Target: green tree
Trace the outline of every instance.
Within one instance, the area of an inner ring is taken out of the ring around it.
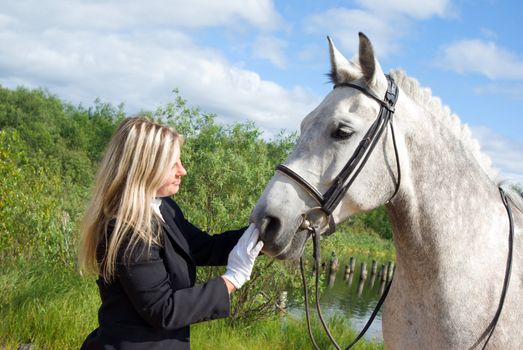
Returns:
[[[92,108],[75,107],[62,101],[45,90],[20,88],[13,90],[0,87],[0,121],[2,162],[0,166],[0,190],[2,194],[2,202],[0,206],[0,215],[2,219],[1,255],[13,257],[60,256],[61,260],[74,261],[76,227],[95,174],[98,161],[116,125],[124,117],[123,106],[116,109],[97,100]]]
[[[113,107],[96,99],[92,107],[73,106],[44,90],[19,88],[12,90],[0,87],[0,263],[5,264],[14,261],[46,262],[69,268],[74,265],[79,221],[88,198],[99,162],[114,130],[124,116],[123,106]],[[273,174],[275,166],[286,158],[295,143],[296,135],[282,132],[272,140],[265,140],[260,130],[252,123],[219,124],[213,113],[203,113],[197,108],[189,106],[176,90],[174,101],[145,115],[173,126],[186,137],[182,152],[182,159],[188,171],[177,199],[189,220],[211,234],[247,225],[250,212]],[[259,258],[249,286],[233,294],[233,322],[272,315],[274,305],[281,292],[290,285],[300,285],[294,262],[276,262],[266,257]],[[385,237],[390,236],[385,210],[359,215],[348,223]],[[198,279],[202,281],[222,273],[224,268],[203,268],[198,271]]]

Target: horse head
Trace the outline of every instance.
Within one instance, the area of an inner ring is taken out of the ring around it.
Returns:
[[[370,41],[364,34],[359,33],[359,57],[352,61],[347,60],[335,47],[332,41],[328,38],[330,53],[331,70],[330,77],[337,88],[333,89],[316,108],[307,115],[302,122],[300,136],[294,149],[281,168],[299,177],[321,196],[331,188],[341,170],[345,167],[375,123],[382,107],[381,100],[387,91],[389,84],[376,58]],[[310,189],[283,172],[277,170],[252,212],[251,219],[260,230],[260,237],[264,242],[264,253],[278,259],[294,259],[301,256],[310,231],[303,226],[304,220],[314,207],[321,206],[321,199],[311,193]],[[396,155],[389,129],[385,128],[383,134],[377,141],[372,153],[347,191],[343,195],[329,217],[335,223],[339,223],[356,213],[373,209],[387,202],[397,190],[398,180]]]

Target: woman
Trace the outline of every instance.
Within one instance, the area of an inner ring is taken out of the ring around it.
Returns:
[[[190,349],[190,325],[197,322],[226,317],[230,311],[229,294],[243,285],[250,277],[254,262],[263,245],[253,225],[248,228],[212,236],[198,229],[186,220],[177,204],[169,197],[177,193],[186,172],[180,160],[180,146],[182,139],[173,129],[139,117],[125,119],[117,129],[107,149],[97,177],[93,196],[82,223],[82,235],[79,258],[82,271],[99,274],[98,285],[102,303],[98,313],[99,327],[84,340],[83,349]],[[195,286],[196,265],[227,265],[225,275]]]

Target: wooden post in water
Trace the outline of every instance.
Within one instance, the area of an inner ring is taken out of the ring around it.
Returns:
[[[387,275],[387,280],[392,280],[393,273],[394,267],[394,263],[391,261],[388,262]]]
[[[386,283],[384,280],[381,280],[380,284],[380,288],[379,292],[380,296],[382,296],[384,292]]]
[[[351,256],[349,260],[349,263],[350,273],[354,273],[355,271],[355,262],[356,264],[355,258]]]
[[[357,296],[360,297],[361,297],[364,287],[365,281],[364,279],[360,279],[360,280],[358,284],[357,291]]]
[[[339,266],[339,262],[338,257],[337,257],[335,252],[334,251],[331,253],[331,257],[329,267],[329,273],[335,272],[338,270]]]
[[[367,271],[366,262],[362,262],[361,264],[360,273],[360,279],[365,280],[367,277]]]
[[[354,274],[352,273],[350,273],[347,280],[347,284],[349,288],[352,286]]]
[[[376,260],[373,259],[372,261],[371,270],[371,275],[375,275],[377,270],[377,264]]]
[[[350,274],[351,274],[349,265],[345,265],[344,275],[344,279],[347,280]]]
[[[381,281],[386,281],[387,279],[387,277],[386,268],[384,264],[382,264],[381,267],[380,273]]]
[[[371,274],[370,287],[371,288],[373,288],[375,283],[376,278],[376,274]]]
[[[330,271],[328,278],[328,280],[327,287],[329,288],[333,287],[335,280],[336,276],[336,272],[334,271]]]

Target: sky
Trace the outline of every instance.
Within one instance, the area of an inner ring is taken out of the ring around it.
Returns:
[[[521,15],[523,11],[523,2],[494,0],[393,0],[319,1],[291,0],[287,1],[253,0],[151,0],[145,1],[125,0],[0,0],[0,85],[9,88],[20,86],[42,88],[75,105],[92,106],[96,98],[116,106],[123,102],[127,114],[132,115],[144,110],[151,111],[174,100],[174,88],[193,106],[198,106],[202,111],[216,113],[220,123],[254,122],[269,139],[283,129],[296,132],[303,117],[315,107],[332,88],[325,74],[330,70],[326,35],[330,36],[340,51],[349,59],[357,52],[359,31],[369,36],[384,72],[400,67],[426,87],[466,123],[502,177],[523,183],[523,48]]]

